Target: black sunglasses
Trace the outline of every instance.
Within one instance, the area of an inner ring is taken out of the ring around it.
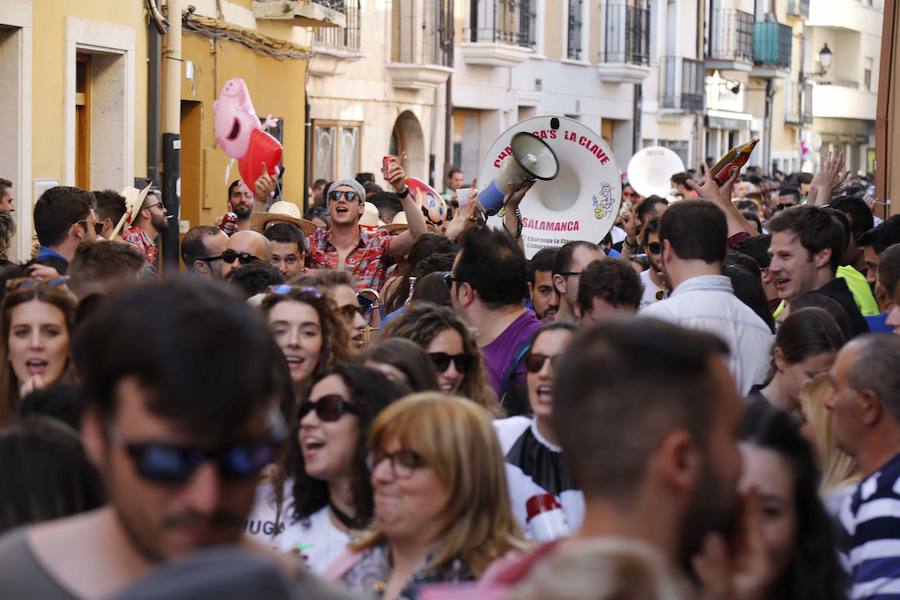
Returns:
[[[543,367],[547,360],[550,360],[551,368],[556,369],[561,355],[550,356],[536,353],[534,354],[528,354],[525,358],[524,362],[526,369],[529,373],[538,373]]]
[[[437,352],[428,354],[437,371],[440,373],[447,371],[452,360],[457,372],[462,373],[466,373],[471,367],[474,361],[473,357],[466,354],[458,354],[452,355],[442,352]]]
[[[360,411],[360,407],[352,403],[348,402],[338,394],[331,394],[320,397],[316,402],[306,401],[300,407],[298,415],[298,421],[302,421],[310,412],[315,411],[317,418],[324,422],[333,422],[338,420],[346,413],[359,415]]]
[[[219,258],[228,264],[232,264],[237,259],[241,265],[244,265],[261,260],[254,255],[246,252],[237,252],[229,248],[228,250],[224,251],[220,257],[215,257],[207,259],[203,259],[208,261],[215,260]]]
[[[466,282],[465,281],[454,277],[451,272],[448,271],[443,273],[443,279],[448,289],[452,289],[452,285],[455,281],[458,285]]]
[[[647,249],[650,254],[657,255],[661,253],[662,248],[660,243],[656,242],[649,242],[647,245]]]
[[[189,481],[199,466],[208,461],[212,461],[223,479],[231,480],[256,476],[275,459],[281,442],[269,441],[229,447],[213,450],[200,450],[160,442],[128,443],[124,446],[127,452],[132,458],[139,474],[143,479],[157,483],[168,484],[182,484]]]
[[[350,190],[334,190],[329,193],[329,199],[332,201],[338,201],[344,199],[349,202],[353,202],[357,200],[358,196],[357,192]]]

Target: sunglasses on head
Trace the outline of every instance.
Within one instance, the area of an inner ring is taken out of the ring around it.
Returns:
[[[229,264],[233,264],[237,259],[241,265],[244,265],[261,260],[254,255],[246,252],[237,252],[229,248],[228,250],[224,251],[220,257],[216,257],[206,260],[215,260],[215,258],[219,258]]]
[[[530,354],[526,356],[524,361],[526,369],[529,373],[538,373],[544,366],[547,360],[550,360],[551,367],[555,370],[562,355],[549,356],[542,354],[536,353],[534,354]]]
[[[10,279],[6,283],[6,291],[18,290],[36,286],[41,287],[58,287],[66,284],[68,277],[64,276],[50,279],[45,279],[37,277],[23,277]]]
[[[333,422],[339,420],[345,413],[358,415],[360,411],[360,407],[347,401],[338,394],[331,394],[320,397],[316,402],[306,401],[300,407],[298,415],[298,421],[302,421],[310,412],[315,411],[317,418],[324,422]]]
[[[352,190],[334,190],[329,193],[329,199],[333,201],[338,201],[344,199],[349,202],[353,202],[357,200],[358,196],[357,192]]]
[[[661,244],[657,242],[649,242],[647,245],[647,249],[650,254],[659,255],[662,249]]]
[[[268,287],[268,292],[273,295],[285,295],[294,292],[298,292],[311,295],[316,298],[322,298],[322,293],[318,288],[306,286],[299,286],[287,284],[279,284]]]
[[[473,358],[466,354],[458,354],[452,355],[442,352],[429,353],[429,357],[439,373],[447,371],[452,361],[458,373],[466,373],[471,367],[473,363]]]

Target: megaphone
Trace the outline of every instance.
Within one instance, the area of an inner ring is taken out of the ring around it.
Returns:
[[[514,189],[526,181],[541,180],[546,181],[553,180],[559,172],[559,162],[552,148],[539,138],[529,132],[518,132],[512,138],[507,150],[512,159],[506,162],[489,186],[479,193],[478,200],[488,216],[496,215],[503,206],[508,184],[512,182]]]
[[[685,171],[685,166],[681,158],[674,152],[668,148],[660,146],[644,148],[635,154],[629,162],[627,170],[628,181],[636,192],[642,196],[658,195],[664,197],[670,193],[672,187],[671,182],[671,175]]]

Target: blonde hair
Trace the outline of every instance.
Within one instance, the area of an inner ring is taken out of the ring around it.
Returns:
[[[569,541],[562,544],[545,559],[537,563],[525,580],[504,597],[510,600],[579,600],[587,597],[596,600],[685,600],[696,597],[680,578],[666,563],[658,551],[646,543],[631,539],[609,537]]]
[[[520,539],[520,531],[512,513],[502,453],[487,410],[466,399],[437,392],[427,392],[411,395],[390,405],[381,412],[373,424],[369,438],[369,450],[381,450],[389,441],[396,440],[403,449],[417,453],[451,493],[441,515],[443,524],[438,535],[438,549],[427,569],[436,569],[448,564],[456,557],[461,557],[475,576],[480,577],[490,563],[512,550],[523,550],[527,546]],[[376,527],[371,535],[353,547],[358,550],[369,548],[384,540],[386,535]]]
[[[833,385],[829,374],[823,373],[804,384],[799,394],[802,411],[813,433],[816,448],[822,471],[822,478],[819,490],[820,495],[824,496],[835,489],[861,481],[862,473],[854,459],[837,447],[831,426],[830,413],[825,406],[825,400],[831,392]]]

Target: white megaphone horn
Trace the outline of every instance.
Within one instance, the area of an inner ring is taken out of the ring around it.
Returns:
[[[553,180],[559,172],[559,162],[554,152],[549,145],[529,132],[518,132],[512,137],[507,151],[512,159],[506,162],[490,185],[478,194],[478,200],[488,216],[496,215],[503,206],[508,184],[512,183],[515,189],[527,180]]]

